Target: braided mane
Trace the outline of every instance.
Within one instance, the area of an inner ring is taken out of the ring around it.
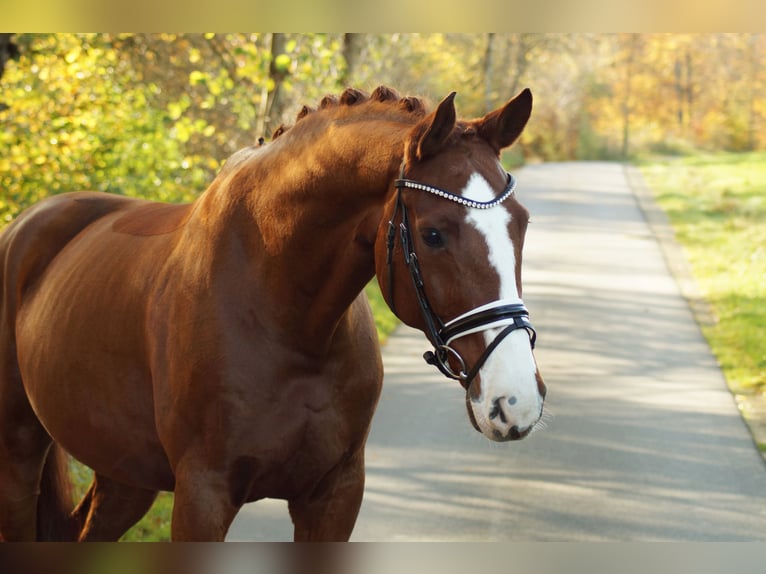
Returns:
[[[296,117],[296,123],[315,112],[345,106],[356,106],[361,104],[377,102],[390,104],[394,110],[409,113],[419,117],[425,116],[426,106],[421,98],[410,96],[401,97],[395,89],[380,85],[370,94],[355,88],[347,88],[339,96],[333,95],[326,95],[321,99],[317,108],[303,105]],[[281,124],[272,135],[272,140],[276,139],[289,130],[292,126]]]

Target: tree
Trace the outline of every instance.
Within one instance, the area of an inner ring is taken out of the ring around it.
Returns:
[[[0,33],[0,79],[1,79],[7,62],[12,59],[17,60],[19,56],[18,47],[12,41],[13,34],[9,33]]]
[[[536,94],[533,116],[516,149],[542,159],[621,158],[643,149],[670,152],[692,146],[738,150],[766,148],[766,68],[762,64],[766,49],[765,34],[68,34],[0,34],[0,150],[0,217],[7,220],[29,203],[51,193],[88,188],[176,201],[187,200],[202,191],[231,153],[268,135],[282,123],[291,123],[302,104],[314,105],[322,96],[350,85],[370,91],[380,83],[436,101],[456,89],[461,116],[478,117],[527,86]]]
[[[342,52],[345,63],[345,67],[339,77],[338,81],[339,87],[343,88],[348,87],[354,77],[363,55],[363,47],[366,42],[368,35],[357,33],[347,33],[343,35],[343,45]]]
[[[19,56],[19,51],[17,46],[12,41],[13,34],[9,33],[0,33],[0,79],[2,79],[6,64],[10,60],[17,60]],[[7,109],[8,105],[0,101],[0,111]]]

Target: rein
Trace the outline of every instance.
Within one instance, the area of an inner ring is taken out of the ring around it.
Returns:
[[[458,380],[463,387],[467,389],[489,356],[506,337],[515,330],[524,329],[528,332],[533,350],[536,342],[536,332],[529,319],[529,313],[521,300],[499,300],[476,308],[445,323],[433,312],[425,292],[425,288],[410,228],[408,213],[402,197],[402,190],[408,188],[427,192],[467,207],[478,209],[488,209],[499,205],[514,193],[517,181],[507,172],[507,183],[505,189],[491,201],[483,202],[468,199],[439,188],[404,178],[404,165],[402,165],[399,178],[394,182],[397,192],[395,207],[388,223],[387,244],[387,258],[389,302],[395,314],[393,286],[393,253],[398,229],[405,262],[411,277],[420,309],[426,325],[426,334],[434,349],[423,354],[425,362],[437,367],[448,378]],[[456,339],[473,333],[503,327],[469,371],[461,354],[449,344]],[[453,370],[448,360],[453,357],[459,365],[458,371]],[[400,224],[396,227],[395,220],[401,211]]]

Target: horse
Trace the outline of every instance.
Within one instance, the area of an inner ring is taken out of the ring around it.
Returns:
[[[4,540],[118,540],[150,507],[159,491],[173,491],[172,541],[221,541],[242,504],[269,497],[287,500],[296,541],[345,541],[350,537],[364,493],[364,448],[381,390],[383,372],[378,340],[364,286],[376,277],[385,300],[401,321],[423,331],[434,348],[424,358],[464,387],[469,421],[492,441],[520,440],[540,424],[546,390],[533,354],[535,333],[521,297],[522,247],[529,215],[514,195],[515,179],[500,166],[500,152],[518,139],[532,111],[532,97],[528,89],[479,119],[458,120],[452,92],[430,111],[423,98],[405,97],[382,85],[369,94],[353,88],[321,100],[317,108],[302,107],[293,125],[280,127],[269,142],[240,150],[230,157],[205,192],[190,204],[165,204],[100,192],[74,192],[51,196],[21,213],[0,236],[0,534]],[[89,488],[75,509],[65,484],[68,455],[95,471]]]

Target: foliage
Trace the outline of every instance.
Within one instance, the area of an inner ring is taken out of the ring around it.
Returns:
[[[200,186],[205,174],[201,168],[185,164],[180,140],[166,137],[168,114],[163,110],[147,107],[147,94],[158,87],[148,86],[146,91],[129,87],[136,75],[119,58],[106,39],[98,36],[48,36],[29,38],[18,66],[9,66],[3,79],[5,101],[10,107],[1,114],[0,147],[7,152],[0,157],[0,185],[4,193],[0,201],[0,218],[7,222],[24,207],[50,194],[81,189],[92,189],[122,193],[149,193],[161,199],[186,199],[188,186]]]
[[[13,37],[19,58],[7,62],[1,79],[0,132],[0,224],[9,221],[23,208],[49,194],[80,189],[94,189],[171,201],[189,201],[202,191],[231,152],[270,134],[283,122],[290,123],[302,103],[311,104],[348,83],[369,90],[382,83],[438,101],[453,89],[459,92],[458,105],[462,116],[480,116],[528,85],[536,96],[533,117],[514,154],[518,157],[551,160],[624,158],[646,149],[667,147],[743,150],[766,148],[766,67],[761,65],[766,51],[765,34],[526,34],[24,34]]]
[[[699,154],[687,157],[667,159],[646,164],[642,169],[647,182],[655,191],[659,203],[667,213],[686,252],[703,295],[711,305],[718,319],[715,325],[702,328],[733,390],[738,393],[766,392],[766,294],[766,198],[763,193],[766,183],[766,152],[742,154],[727,153]]]
[[[4,108],[0,113],[0,149],[7,150],[0,157],[0,222],[8,222],[25,207],[50,194],[86,189],[134,195],[165,201],[189,201],[203,191],[227,156],[240,147],[251,144],[262,134],[253,131],[256,124],[262,129],[277,127],[264,118],[270,85],[269,66],[272,55],[259,35],[135,35],[50,34],[19,36],[20,61],[8,63],[2,79]],[[288,92],[298,85],[312,86],[305,92],[316,98],[324,86],[330,92],[338,70],[316,82],[312,65],[338,69],[337,41],[315,35],[302,35],[286,43],[287,54],[279,54],[282,67],[291,70],[283,88]]]
[[[366,287],[365,291],[369,300],[373,314],[379,339],[381,342],[385,342],[388,337],[393,331],[399,323],[399,321],[389,308],[385,301],[378,285],[377,280],[373,279]]]

